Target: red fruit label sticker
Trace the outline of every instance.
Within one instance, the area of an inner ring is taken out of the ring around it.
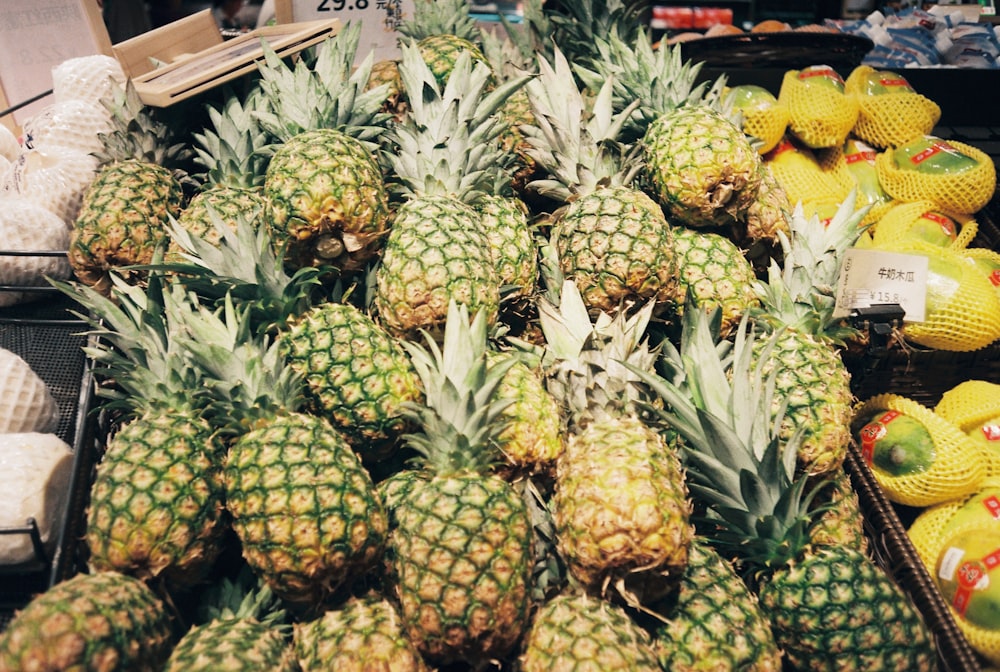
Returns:
[[[995,519],[1000,519],[1000,498],[995,495],[991,495],[983,499],[982,503],[991,517]]]
[[[907,80],[901,77],[894,77],[890,78],[886,77],[887,78],[880,78],[878,83],[887,88],[897,87],[910,89],[910,86]]]
[[[873,421],[861,428],[859,435],[861,442],[861,451],[864,461],[871,467],[876,443],[887,434],[886,424],[900,415],[899,411],[889,410]]]
[[[1000,549],[996,549],[980,560],[969,560],[960,564],[955,575],[957,588],[951,604],[960,615],[964,615],[968,608],[971,597],[977,586],[985,579],[987,574],[1000,565]]]
[[[956,234],[956,226],[954,221],[949,217],[940,213],[932,211],[922,213],[919,219],[925,219],[939,225],[946,235],[953,238]]]
[[[815,67],[817,68],[807,68],[799,72],[798,77],[801,80],[805,80],[814,77],[825,77],[843,84],[843,80],[839,74],[831,68]]]
[[[989,279],[992,284],[996,287],[1000,287],[1000,268],[992,271],[989,275]]]
[[[778,142],[778,144],[767,153],[765,155],[765,160],[770,160],[784,152],[796,149],[794,145],[788,138],[784,138]]]
[[[988,441],[1000,441],[1000,425],[991,423],[981,426],[981,431],[984,437]]]
[[[913,155],[910,159],[911,163],[918,165],[938,153],[945,151],[954,151],[954,148],[949,144],[943,141],[936,141],[925,149]]]
[[[849,165],[864,161],[865,161],[873,165],[876,159],[876,152],[873,150],[863,150],[852,153],[846,154],[844,156],[845,162]]]

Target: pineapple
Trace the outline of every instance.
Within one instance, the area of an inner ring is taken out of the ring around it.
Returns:
[[[359,597],[352,597],[343,604],[326,612],[316,620],[296,624],[294,645],[302,672],[315,672],[330,670],[363,672],[375,669],[393,672],[425,672],[429,669],[412,643],[406,636],[398,609],[387,599],[372,592]]]
[[[781,672],[782,658],[768,620],[761,611],[757,599],[736,572],[731,563],[719,555],[703,537],[697,535],[690,546],[689,563],[677,592],[657,607],[667,620],[656,628],[654,643],[662,668],[674,672],[691,672],[708,669],[729,670],[745,670],[749,672]]]
[[[613,35],[619,36],[623,41],[631,43],[640,35],[646,3],[642,0],[584,0],[577,2],[558,3],[554,9],[550,8],[545,9],[551,28],[553,41],[557,49],[566,55],[569,62],[584,64],[600,59],[599,43]]]
[[[301,379],[280,359],[279,346],[271,336],[250,333],[250,306],[238,309],[227,299],[220,314],[203,307],[190,310],[184,319],[189,333],[183,344],[195,363],[206,371],[206,382],[215,397],[213,419],[233,435],[222,467],[226,502],[245,560],[269,587],[293,609],[302,614],[312,614],[375,565],[381,559],[388,522],[370,475],[345,439],[326,419],[302,411],[303,393]]]
[[[371,53],[354,68],[360,34],[360,24],[352,24],[318,46],[316,55],[298,60],[293,68],[286,65],[272,50],[265,49],[265,62],[260,65],[260,104],[251,112],[263,129],[276,138],[264,177],[263,190],[272,237],[286,251],[286,259],[291,268],[328,265],[347,273],[359,272],[377,254],[388,226],[388,204],[378,152],[379,139],[389,115],[379,111],[388,85],[366,89],[374,59]]]
[[[424,383],[426,404],[409,406],[409,414],[420,429],[404,438],[422,459],[426,475],[408,478],[394,491],[393,524],[389,543],[390,575],[406,632],[421,653],[434,664],[466,663],[476,669],[491,659],[499,659],[513,650],[528,623],[533,535],[526,503],[511,485],[489,471],[497,458],[497,439],[504,426],[501,411],[507,402],[497,399],[495,390],[513,358],[487,367],[486,314],[479,312],[470,320],[467,308],[451,301],[441,348],[428,334],[426,346],[404,342]]]
[[[834,291],[839,278],[844,251],[853,245],[862,232],[861,222],[864,212],[855,213],[853,195],[842,203],[835,217],[826,225],[815,216],[807,218],[799,206],[790,221],[791,237],[782,236],[783,266],[772,260],[766,280],[753,283],[762,305],[753,314],[755,326],[763,331],[775,330],[778,334],[772,353],[766,360],[764,373],[777,372],[773,414],[787,402],[782,427],[785,441],[801,428],[802,435],[799,444],[799,468],[805,472],[816,475],[830,473],[842,466],[849,444],[854,398],[850,385],[850,375],[839,350],[847,340],[856,337],[857,331],[843,320],[833,316],[836,301]]]
[[[90,670],[106,672],[152,672],[161,670],[174,642],[171,611],[146,584],[136,578],[114,572],[99,572],[91,574],[79,574],[56,585],[35,597],[0,633],[0,672],[24,672],[28,670]]]
[[[812,545],[809,533],[817,513],[809,505],[816,493],[810,477],[796,473],[797,435],[784,442],[779,433],[780,418],[771,421],[774,375],[763,374],[765,358],[754,361],[754,334],[743,325],[732,342],[717,342],[713,319],[701,311],[690,311],[686,317],[679,350],[668,345],[664,362],[671,380],[635,369],[664,402],[664,408],[650,408],[682,437],[688,477],[697,505],[706,508],[704,535],[722,553],[733,555],[742,576],[757,596],[778,644],[793,669],[828,670],[934,670],[937,656],[931,633],[909,598],[886,572],[860,551],[846,546]],[[778,337],[763,338],[765,355],[770,358]]]
[[[283,622],[287,615],[267,586],[260,586],[256,578],[244,564],[234,581],[226,577],[204,595],[199,611],[199,622],[188,630],[174,646],[163,672],[298,672],[293,649],[284,630],[291,629]]]
[[[279,337],[280,348],[290,368],[300,374],[305,381],[308,399],[307,408],[331,420],[367,464],[373,464],[393,453],[399,436],[411,428],[403,416],[403,407],[409,403],[419,403],[424,397],[419,378],[402,346],[365,312],[348,303],[329,301],[315,306],[292,320]]]
[[[717,233],[677,226],[674,233],[679,277],[673,312],[681,317],[691,299],[696,309],[710,309],[715,306],[721,307],[720,335],[727,336],[751,308],[759,306],[760,301],[752,286],[757,277],[748,259],[732,240]]]
[[[755,201],[761,179],[760,156],[742,130],[712,106],[703,103],[684,105],[661,115],[647,127],[643,141],[651,188],[670,216],[690,227],[708,227],[725,226],[744,219],[748,210]]]
[[[657,355],[641,341],[652,312],[652,302],[628,318],[623,310],[612,316],[601,314],[593,324],[575,284],[565,279],[558,308],[544,298],[539,300],[539,317],[547,346],[542,355],[549,389],[569,415],[565,449],[557,460],[554,493],[549,504],[557,535],[558,550],[573,577],[587,589],[602,595],[619,596],[634,605],[649,604],[673,588],[684,570],[693,533],[690,502],[678,456],[665,440],[639,417],[637,379],[623,367],[622,361],[641,368],[651,367]]]
[[[169,217],[179,215],[183,200],[182,183],[169,167],[182,160],[188,154],[184,144],[169,145],[169,131],[141,101],[132,83],[128,82],[124,90],[115,94],[113,102],[106,103],[112,111],[113,130],[102,137],[104,149],[97,154],[101,167],[84,194],[82,204],[74,224],[69,245],[68,258],[78,280],[105,293],[112,287],[109,271],[113,269],[131,282],[140,280],[143,272],[121,269],[125,266],[151,263],[155,248],[167,238],[165,226]]]
[[[475,63],[489,64],[480,47],[480,31],[470,13],[470,6],[467,0],[415,0],[413,18],[402,22],[397,29],[400,34],[416,43],[420,53],[439,85],[443,88],[454,68],[459,55],[466,54]]]
[[[487,94],[486,88],[490,75],[487,65],[473,63],[465,54],[457,59],[448,85],[441,88],[415,45],[403,43],[400,70],[411,105],[410,115],[388,134],[395,148],[389,155],[403,202],[398,206],[375,278],[374,306],[381,323],[396,337],[415,339],[421,329],[440,335],[451,298],[456,299],[494,324],[499,313],[500,281],[496,274],[491,246],[474,205],[494,188],[496,164],[503,161],[503,153],[495,142],[502,125],[494,115],[501,104],[524,80],[512,81]]]
[[[565,593],[555,596],[540,607],[524,640],[524,650],[519,659],[522,672],[605,672],[611,670],[628,670],[632,672],[659,672],[661,668],[649,634],[636,623],[622,607],[586,594]]]
[[[614,312],[621,304],[653,301],[663,307],[673,294],[676,283],[673,233],[658,204],[630,183],[641,168],[638,146],[627,147],[616,139],[631,110],[611,115],[613,80],[608,80],[589,107],[574,82],[570,66],[563,54],[557,50],[552,63],[539,58],[539,75],[525,85],[537,125],[521,127],[531,148],[528,153],[551,177],[530,182],[528,188],[565,205],[553,214],[551,239],[558,254],[563,274],[577,284],[587,305],[595,311]]]
[[[211,208],[229,225],[235,227],[235,220],[239,213],[264,208],[265,203],[262,192],[263,181],[268,157],[259,150],[266,145],[268,137],[252,113],[257,105],[256,98],[261,92],[254,88],[243,103],[234,95],[230,95],[219,108],[209,107],[208,112],[211,126],[193,134],[196,144],[194,148],[196,161],[206,169],[202,176],[202,189],[193,196],[178,217],[178,223],[193,234],[217,243],[219,238],[207,209]]]
[[[226,526],[223,514],[223,494],[220,480],[222,444],[204,415],[206,400],[200,372],[190,364],[179,342],[181,303],[188,300],[181,287],[163,288],[158,275],[152,274],[145,290],[114,277],[110,298],[81,283],[61,283],[56,286],[89,310],[85,318],[99,338],[86,352],[99,366],[97,372],[109,383],[98,391],[110,399],[108,407],[121,409],[120,424],[108,441],[91,486],[86,525],[89,567],[94,571],[117,571],[147,580],[159,577],[172,587],[190,587],[203,580],[222,550]]]
[[[818,493],[812,505],[817,513],[814,524],[809,531],[813,545],[833,545],[853,548],[862,553],[867,553],[869,549],[864,523],[864,516],[858,495],[846,470],[839,469],[827,475],[829,481]]]

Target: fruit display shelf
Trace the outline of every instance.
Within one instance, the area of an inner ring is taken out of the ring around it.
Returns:
[[[883,566],[890,568],[898,582],[911,596],[936,635],[941,668],[950,672],[978,671],[985,665],[964,636],[930,574],[917,553],[906,531],[921,510],[891,502],[879,485],[856,445],[852,447],[845,465],[859,496],[870,538],[876,541],[876,551]],[[901,347],[891,341],[878,345],[895,325],[882,322],[876,330],[877,319],[866,323],[870,339],[868,351],[844,356],[852,375],[852,388],[857,398],[862,401],[884,393],[904,396],[928,408],[933,408],[944,393],[965,380],[974,379],[1000,383],[1000,343],[996,342],[979,350],[968,352],[954,352],[909,346]],[[1000,249],[1000,199],[996,196],[977,216],[978,232],[971,246]]]
[[[0,564],[0,631],[4,628],[15,610],[21,607],[35,594],[79,571],[78,544],[82,522],[81,518],[90,483],[95,454],[95,423],[91,413],[93,398],[91,365],[83,350],[88,338],[86,324],[72,313],[76,305],[54,289],[44,287],[28,301],[0,308],[0,346],[19,355],[46,384],[58,408],[59,422],[55,433],[73,449],[69,496],[52,529],[56,539],[51,553],[47,555],[41,543],[35,543],[36,553],[30,562],[13,565]],[[0,528],[0,534],[30,535],[33,542],[39,542],[37,528],[30,519],[20,528]],[[20,291],[25,288],[4,286],[0,291]],[[0,251],[0,264],[6,255]]]

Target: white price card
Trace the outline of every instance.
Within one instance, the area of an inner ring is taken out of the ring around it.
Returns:
[[[364,59],[370,51],[374,51],[376,60],[399,58],[400,53],[398,41],[401,36],[397,29],[403,21],[412,19],[414,10],[414,0],[276,0],[276,18],[279,23],[337,19],[343,24],[360,22],[362,26],[358,50],[358,61]]]
[[[926,292],[929,261],[926,256],[871,249],[852,248],[845,251],[836,296],[835,317],[847,317],[852,310],[879,304],[898,304],[904,309],[906,322],[921,322],[925,320],[926,306]]]

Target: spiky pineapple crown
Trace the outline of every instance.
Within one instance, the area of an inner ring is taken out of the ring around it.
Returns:
[[[501,32],[481,29],[481,46],[483,54],[490,63],[496,76],[504,80],[525,71],[535,71],[537,54],[544,54],[550,58],[552,49],[552,25],[543,8],[543,0],[528,0],[522,3],[522,21],[515,26],[501,13],[500,18],[505,30]]]
[[[782,263],[772,259],[768,269],[767,282],[757,281],[754,286],[762,304],[761,309],[753,311],[754,318],[764,326],[786,325],[839,343],[857,334],[856,330],[843,320],[834,317],[836,302],[836,291],[846,250],[854,245],[865,228],[861,223],[868,209],[855,210],[856,192],[852,191],[842,203],[834,217],[826,224],[816,216],[806,217],[801,204],[796,207],[789,221],[790,236],[778,231],[783,255]]]
[[[94,153],[101,165],[132,159],[162,166],[172,170],[177,168],[191,156],[191,148],[183,142],[172,142],[175,135],[172,129],[156,117],[152,109],[143,103],[133,82],[129,78],[123,87],[111,79],[109,97],[100,100],[102,104],[111,114],[111,131],[99,134],[104,149]]]
[[[207,413],[214,426],[231,435],[239,435],[274,416],[299,411],[305,402],[303,379],[284,361],[277,338],[271,335],[253,333],[249,306],[236,304],[231,295],[227,295],[218,310],[199,304],[186,304],[179,318],[185,326],[185,333],[177,338],[192,362],[204,372],[204,385],[210,392],[212,402]]]
[[[410,104],[409,114],[387,133],[387,140],[395,148],[387,154],[397,183],[393,185],[395,194],[404,198],[420,195],[441,195],[457,198],[471,205],[483,195],[493,193],[496,183],[508,181],[512,154],[500,146],[498,138],[506,127],[496,113],[510,95],[524,84],[525,78],[514,79],[488,90],[491,74],[487,65],[473,61],[467,53],[460,54],[445,86],[439,85],[415,43],[407,41],[401,45],[400,76]],[[504,171],[503,178],[498,178],[498,171]]]
[[[207,623],[217,619],[252,619],[262,624],[288,631],[290,627],[287,621],[288,615],[281,600],[274,593],[268,584],[262,582],[248,565],[243,565],[234,578],[225,576],[206,590],[199,600],[196,612],[199,623]]]
[[[269,135],[263,129],[253,112],[259,105],[260,89],[253,89],[243,103],[236,95],[230,95],[218,109],[210,105],[207,110],[211,126],[191,135],[196,142],[194,147],[195,161],[206,169],[205,173],[196,176],[209,185],[220,185],[242,188],[254,188],[262,185],[268,158],[260,149],[268,143]]]
[[[638,101],[623,135],[633,141],[642,138],[648,126],[661,115],[687,104],[716,104],[721,101],[725,78],[720,76],[710,87],[708,82],[696,83],[703,64],[683,60],[680,44],[654,50],[649,36],[644,29],[640,29],[634,39],[626,41],[614,30],[606,38],[600,37],[595,41],[596,57],[589,62],[581,63],[574,62],[574,71],[587,88],[598,91],[605,81],[613,80],[614,84],[612,97],[613,109],[617,112],[624,110],[634,101]]]
[[[700,310],[685,311],[679,349],[666,341],[662,362],[666,377],[630,367],[665,403],[660,407],[649,406],[650,412],[683,437],[684,460],[690,493],[707,510],[701,521],[704,534],[720,549],[737,557],[749,580],[786,565],[799,557],[809,543],[809,529],[817,510],[810,510],[812,500],[825,483],[810,485],[806,476],[795,475],[799,433],[786,442],[780,440],[781,410],[772,421],[772,402],[775,387],[774,373],[765,379],[763,369],[778,333],[770,335],[758,360],[753,358],[754,333],[744,318],[732,342],[718,340],[719,309],[712,314]]]
[[[651,4],[645,0],[579,0],[581,1],[559,3],[557,8],[547,10],[553,29],[553,38],[557,48],[568,56],[571,62],[590,62],[597,56],[596,47],[598,40],[605,39],[614,32],[627,42],[633,41],[644,22],[643,15]]]
[[[645,400],[645,388],[630,367],[651,370],[658,356],[656,351],[649,348],[645,336],[652,313],[652,301],[632,313],[623,309],[612,315],[600,312],[593,321],[574,281],[564,280],[558,292],[558,304],[552,301],[552,293],[538,299],[539,323],[545,339],[545,345],[541,352],[534,350],[546,372],[546,383],[549,390],[568,410],[571,424],[582,427],[592,420],[640,411],[639,402]]]
[[[487,316],[481,311],[470,320],[467,308],[453,299],[450,303],[441,347],[428,333],[424,333],[426,346],[414,341],[400,341],[409,355],[424,387],[425,400],[422,404],[406,403],[401,411],[420,428],[419,432],[404,435],[403,440],[422,456],[424,464],[435,474],[449,474],[467,470],[485,474],[500,458],[499,436],[508,425],[501,412],[511,401],[497,399],[496,390],[507,371],[518,359],[512,356],[487,365]]]
[[[525,84],[535,123],[520,127],[530,147],[527,152],[551,177],[530,182],[528,188],[548,197],[565,202],[577,195],[589,193],[601,186],[629,185],[641,171],[641,147],[620,142],[621,132],[638,101],[617,113],[613,112],[613,77],[604,83],[590,105],[574,82],[570,65],[563,53],[557,49],[551,62],[540,56],[538,62],[539,75]]]
[[[262,127],[281,143],[302,132],[322,128],[337,129],[360,141],[373,151],[377,150],[380,137],[392,115],[381,111],[382,104],[390,92],[388,83],[367,89],[374,60],[374,52],[370,52],[358,65],[354,65],[360,37],[361,23],[348,22],[338,33],[307,52],[290,68],[265,41],[263,45],[264,60],[258,67],[261,79],[258,84],[263,94],[255,98],[261,104],[251,111]]]
[[[200,236],[193,235],[172,218],[166,227],[172,242],[178,249],[181,262],[170,265],[169,270],[178,274],[176,278],[205,300],[218,305],[228,296],[246,307],[255,333],[269,333],[281,328],[293,317],[303,312],[317,300],[316,293],[325,269],[309,266],[298,269],[292,276],[284,270],[284,251],[276,244],[262,220],[263,213],[258,210],[237,213],[233,226],[224,222],[219,214],[209,204],[208,215],[219,241],[217,245]]]
[[[470,5],[467,0],[415,0],[412,19],[404,20],[397,28],[398,32],[404,36],[417,41],[427,37],[439,35],[454,35],[478,45],[480,33],[475,20],[470,13]]]
[[[208,402],[203,390],[201,370],[191,363],[180,343],[180,336],[183,326],[178,317],[181,306],[195,300],[179,285],[164,285],[162,274],[153,272],[145,287],[127,283],[117,274],[111,273],[112,288],[109,297],[79,282],[51,281],[53,285],[89,311],[74,313],[91,327],[92,338],[83,350],[95,363],[97,376],[112,383],[98,387],[97,393],[107,399],[107,408],[121,411],[124,418],[133,417],[153,408],[167,408],[179,411],[204,408]]]

